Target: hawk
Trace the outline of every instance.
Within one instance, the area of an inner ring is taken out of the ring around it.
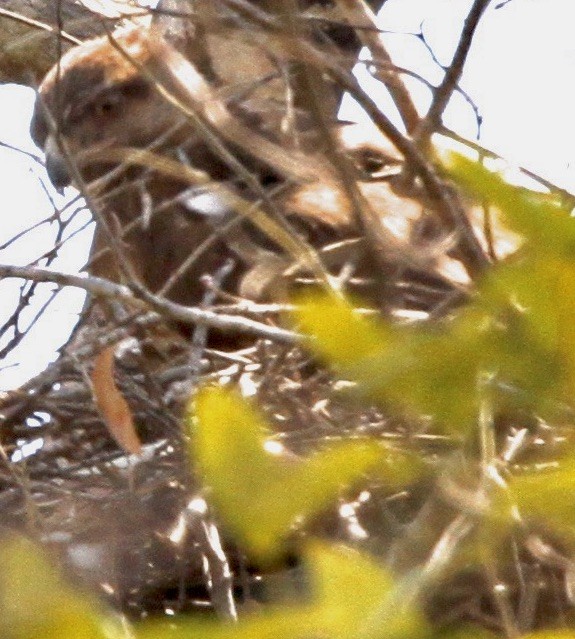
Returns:
[[[225,236],[220,229],[230,221],[229,202],[217,193],[240,198],[245,204],[263,200],[273,207],[271,192],[277,190],[276,207],[289,212],[295,186],[332,183],[333,171],[323,155],[317,151],[317,137],[305,122],[294,134],[294,142],[281,138],[281,111],[274,99],[251,100],[244,82],[234,89],[209,83],[197,69],[154,30],[137,26],[89,41],[67,52],[41,83],[31,127],[32,139],[45,151],[47,172],[55,187],[73,184],[84,189],[99,212],[89,272],[118,282],[134,276],[151,291],[158,292],[177,273],[167,296],[182,304],[197,304],[202,294],[201,274],[214,272],[225,257],[239,253],[230,249],[242,232],[239,224]],[[350,227],[350,213],[334,205],[319,206],[315,203],[292,207],[296,215],[321,228],[344,229]],[[255,252],[269,253],[269,242],[265,237]],[[127,151],[137,149],[148,153],[137,161]],[[184,177],[192,173],[203,178],[194,185]],[[248,243],[241,257],[255,260]]]
[[[72,183],[84,188],[97,221],[89,273],[116,281],[138,281],[154,293],[159,292],[184,305],[198,304],[205,291],[201,275],[213,273],[230,257],[240,260],[248,273],[273,280],[276,268],[285,270],[287,262],[277,258],[278,235],[238,220],[253,208],[262,206],[278,230],[317,247],[357,232],[357,200],[352,204],[339,173],[334,167],[324,132],[303,109],[289,109],[289,86],[282,71],[290,67],[262,49],[254,71],[248,63],[239,63],[237,83],[223,82],[215,71],[207,72],[199,54],[193,63],[153,28],[133,27],[85,43],[67,52],[41,83],[31,128],[34,141],[45,150],[48,176],[59,188]],[[372,222],[383,226],[380,236],[386,259],[426,272],[433,270],[435,256],[409,246],[411,230],[429,204],[420,194],[392,181],[404,158],[381,136],[367,130],[361,142],[349,141],[349,129],[332,123],[339,150],[351,156],[351,179],[365,205],[373,209]],[[248,277],[250,286],[243,287],[234,279],[231,292],[266,297],[266,287]],[[239,61],[246,52],[240,40],[237,45]],[[259,267],[272,265],[272,277]],[[285,229],[286,218],[292,219],[292,229]]]

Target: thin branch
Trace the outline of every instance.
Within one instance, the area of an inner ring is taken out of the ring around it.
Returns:
[[[223,139],[227,139],[274,169],[297,182],[313,179],[329,179],[332,175],[332,168],[325,164],[320,156],[312,156],[293,150],[287,155],[285,149],[250,129],[231,113],[214,92],[210,84],[185,57],[170,47],[164,47],[163,54],[158,60],[159,68],[150,70],[129,55],[115,39],[113,34],[108,32],[109,43],[125,58],[151,80],[156,90],[187,117],[209,145],[262,200],[269,215],[254,205],[249,205],[223,185],[218,186],[223,194],[227,190],[226,198],[234,205],[230,208],[246,218],[298,261],[306,263],[326,288],[333,289],[332,281],[313,247],[295,233],[284,216],[279,213],[266,191],[254,175],[223,143]],[[180,163],[181,170],[186,168],[185,174],[192,177],[190,185],[205,182],[205,176]],[[155,76],[164,72],[174,86],[172,90]],[[175,176],[179,179],[180,168],[175,170]],[[169,162],[168,158],[162,158],[165,167]]]
[[[284,329],[267,325],[250,319],[229,315],[222,315],[208,310],[180,305],[157,296],[137,285],[132,286],[137,292],[137,298],[129,287],[113,283],[103,278],[79,276],[37,267],[23,267],[0,264],[0,278],[17,278],[40,282],[54,283],[61,287],[70,286],[87,291],[96,296],[121,300],[142,310],[142,299],[160,313],[180,322],[192,324],[203,324],[224,331],[245,333],[286,343],[295,343],[301,339],[297,333]]]
[[[54,27],[46,23],[30,18],[9,10],[0,8],[0,16],[20,22],[29,26],[55,34],[56,34],[61,38],[75,45],[80,45],[83,41],[56,27]]]
[[[110,246],[118,260],[119,267],[122,273],[130,279],[136,279],[132,265],[126,256],[122,244],[117,235],[112,228],[88,185],[83,178],[80,170],[68,148],[66,141],[60,133],[59,125],[47,108],[45,110],[45,116],[48,122],[50,132],[58,137],[59,150],[65,162],[74,186],[79,190],[83,197],[98,226],[103,229]]]
[[[480,19],[491,0],[475,0],[471,9],[465,21],[457,47],[451,64],[446,70],[442,81],[435,91],[432,103],[426,116],[416,132],[415,137],[420,148],[426,148],[432,135],[440,126],[443,113],[460,80],[467,57]]]
[[[251,35],[264,46],[274,49],[289,57],[314,66],[331,76],[335,82],[352,95],[380,130],[403,155],[409,168],[420,177],[431,199],[437,201],[437,210],[450,230],[457,231],[460,248],[471,275],[476,276],[482,273],[489,265],[489,261],[457,197],[438,175],[431,162],[421,153],[413,142],[400,132],[374,101],[362,88],[352,73],[341,68],[337,61],[328,57],[307,41],[295,42],[293,38],[286,36],[282,23],[241,0],[226,0],[226,4],[232,5],[237,11],[248,15],[256,24],[262,28],[262,32],[246,32],[246,36]]]
[[[310,112],[315,117],[315,124],[320,132],[326,147],[328,157],[338,174],[339,182],[343,188],[351,204],[356,224],[366,237],[369,250],[374,260],[379,266],[382,274],[389,271],[389,261],[392,250],[390,246],[389,236],[382,224],[380,215],[374,210],[359,189],[350,162],[338,147],[336,138],[328,119],[328,115],[322,103],[320,93],[317,88],[316,76],[312,74],[309,65],[302,65],[302,80],[306,91]],[[286,5],[286,32],[290,33],[295,42],[305,42],[299,30],[296,18],[298,8],[293,0],[287,0]],[[383,284],[387,278],[381,278]]]
[[[466,264],[472,275],[479,275],[488,267],[489,261],[473,230],[472,226],[456,197],[440,177],[431,162],[422,154],[413,141],[404,136],[384,113],[380,109],[371,97],[364,91],[354,76],[336,69],[330,69],[331,74],[345,88],[364,110],[378,128],[404,156],[407,164],[413,172],[419,175],[427,192],[431,198],[437,202],[438,212],[448,227],[458,233],[458,242],[466,260]]]
[[[381,33],[378,31],[376,23],[377,18],[367,3],[363,0],[338,0],[338,4],[347,19],[348,23],[357,25],[356,32],[362,43],[370,50],[374,63],[379,65],[383,63],[387,70],[384,75],[377,73],[375,77],[386,86],[399,112],[408,133],[413,133],[419,124],[420,118],[409,92],[404,84],[399,72],[395,68],[392,60],[384,44]]]
[[[563,200],[567,206],[575,207],[575,194],[561,187],[532,171],[522,166],[516,166],[517,170],[549,190],[550,192],[558,194]],[[443,125],[439,128],[438,133],[447,137],[468,147],[483,156],[499,160],[505,159],[497,153],[487,148],[475,141],[470,140],[445,126]]]

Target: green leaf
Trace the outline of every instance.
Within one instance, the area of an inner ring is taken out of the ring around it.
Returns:
[[[342,375],[358,383],[359,390],[373,400],[384,405],[391,403],[404,412],[435,417],[437,424],[458,435],[476,423],[482,390],[477,385],[478,380],[493,380],[489,393],[494,408],[518,408],[535,411],[545,418],[553,418],[575,399],[575,233],[575,219],[555,196],[538,193],[506,183],[500,176],[461,156],[450,154],[448,162],[450,171],[457,181],[483,201],[497,205],[513,228],[523,234],[527,241],[516,254],[504,262],[493,266],[478,284],[473,301],[446,322],[408,327],[394,327],[389,322],[360,316],[349,302],[329,295],[308,296],[302,300],[295,314],[300,330],[311,337],[310,349]]]
[[[497,639],[498,636],[482,628],[470,625],[466,625],[461,628],[453,629],[441,629],[432,635],[433,639]],[[524,636],[522,639],[526,639]]]
[[[472,423],[477,410],[478,400],[476,391],[478,367],[484,353],[484,315],[473,309],[463,312],[457,320],[443,327],[395,328],[381,320],[360,316],[352,305],[344,299],[319,293],[314,296],[307,296],[296,305],[295,317],[300,330],[312,337],[310,347],[318,356],[336,369],[340,375],[359,382],[361,391],[377,402],[385,404],[391,402],[403,409],[418,414],[433,415],[452,431],[461,432]]]
[[[361,315],[353,305],[342,298],[328,294],[308,294],[297,300],[297,309],[295,317],[299,327],[306,334],[315,338],[312,348],[327,361],[343,366],[353,365],[362,361],[385,348],[394,339],[396,332],[387,325],[372,317]]]
[[[537,520],[563,534],[571,543],[575,542],[575,510],[574,506],[575,484],[575,457],[568,456],[556,462],[556,467],[548,468],[522,475],[513,477],[509,485],[512,502],[518,505],[522,518]],[[499,504],[499,510],[504,511],[507,504],[507,499]]]
[[[449,154],[447,164],[452,176],[474,195],[498,207],[511,227],[523,235],[527,241],[517,255],[504,263],[494,267],[479,285],[480,298],[477,303],[504,328],[493,333],[494,340],[489,346],[494,367],[502,379],[521,388],[524,398],[531,398],[524,406],[548,414],[558,402],[572,403],[575,395],[575,294],[575,219],[554,195],[539,193],[506,183],[500,176],[481,165],[457,154]]]
[[[522,636],[522,639],[575,639],[575,630],[563,629],[557,628],[559,629],[555,629],[545,630],[539,631]]]
[[[296,521],[323,508],[344,488],[357,481],[372,467],[387,464],[391,477],[406,473],[407,456],[396,456],[382,444],[367,440],[354,440],[336,443],[304,459],[274,454],[265,448],[269,441],[269,431],[263,415],[235,391],[214,387],[206,387],[198,393],[191,422],[193,452],[206,486],[210,487],[212,498],[226,524],[248,551],[261,561],[272,559],[282,551],[282,544]]]
[[[425,623],[409,597],[403,597],[402,590],[396,587],[390,575],[366,556],[356,551],[341,547],[330,547],[315,543],[309,550],[308,559],[314,574],[315,591],[318,599],[310,615],[310,628],[322,629],[330,637],[385,638],[421,636],[425,634]]]
[[[547,413],[546,405],[555,402],[572,402],[575,396],[575,296],[570,292],[575,290],[575,265],[569,261],[549,256],[533,257],[527,263],[503,265],[487,277],[481,287],[482,302],[487,312],[498,318],[499,329],[493,332],[493,340],[490,346],[497,369],[503,378],[522,387],[525,392],[531,396],[536,408]]]
[[[309,603],[272,608],[239,620],[238,624],[230,625],[215,622],[199,623],[195,621],[173,628],[173,622],[142,625],[135,633],[138,639],[226,639],[305,639],[318,636],[328,639],[398,639],[427,636],[428,630],[420,613],[403,599],[388,573],[366,556],[344,547],[329,546],[319,543],[313,543],[308,546],[304,561],[309,567],[311,579],[310,589],[312,598]]]
[[[105,613],[98,604],[65,584],[41,552],[25,538],[15,537],[3,542],[0,546],[0,636],[4,639],[34,639],[54,637],[65,639],[127,639],[128,635],[122,629],[118,619],[109,613]]]
[[[456,153],[448,153],[445,157],[444,164],[452,176],[460,185],[482,201],[486,201],[498,207],[502,212],[507,222],[513,230],[525,236],[531,249],[535,248],[538,252],[575,258],[575,220],[555,196],[536,192],[507,183],[498,174],[488,170],[481,164]]]

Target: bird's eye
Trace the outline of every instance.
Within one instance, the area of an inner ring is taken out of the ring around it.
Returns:
[[[119,95],[113,94],[115,95],[109,95],[101,99],[94,104],[94,109],[97,115],[108,116],[112,115],[117,112],[119,106],[122,100],[122,99]]]

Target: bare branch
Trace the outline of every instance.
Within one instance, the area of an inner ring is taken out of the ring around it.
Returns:
[[[0,17],[11,19],[35,28],[46,31],[52,34],[58,34],[58,36],[72,44],[77,45],[81,44],[81,40],[64,31],[59,31],[54,27],[45,23],[9,10],[0,8]]]
[[[177,304],[152,294],[141,287],[135,286],[139,297],[135,296],[129,287],[113,283],[102,278],[74,275],[38,267],[22,267],[10,265],[0,265],[0,278],[19,278],[37,282],[55,283],[59,286],[70,286],[82,289],[96,296],[120,300],[127,303],[140,310],[145,309],[142,299],[156,310],[173,320],[191,324],[204,324],[223,331],[245,333],[286,343],[296,343],[300,338],[295,332],[267,325],[250,319],[231,315],[221,315],[215,312],[195,307],[188,307]]]
[[[430,197],[437,202],[437,208],[438,212],[448,227],[457,233],[461,250],[466,259],[466,264],[472,274],[477,275],[483,272],[489,264],[488,258],[483,250],[463,209],[455,196],[438,174],[433,165],[419,150],[415,143],[402,134],[386,115],[382,112],[374,101],[362,88],[354,76],[335,69],[330,71],[335,77],[357,101],[380,130],[403,155],[410,170],[419,175]]]
[[[442,115],[461,77],[466,60],[480,19],[491,0],[475,0],[473,5],[466,19],[452,62],[446,71],[442,81],[435,91],[433,99],[427,115],[416,132],[415,137],[420,147],[424,148],[428,145],[431,135],[438,129],[441,124]]]
[[[337,0],[349,23],[356,27],[358,36],[362,42],[370,51],[377,70],[376,76],[388,89],[401,116],[408,133],[413,133],[418,125],[420,118],[409,93],[401,78],[400,74],[395,68],[392,60],[385,46],[376,24],[376,16],[364,0]]]

